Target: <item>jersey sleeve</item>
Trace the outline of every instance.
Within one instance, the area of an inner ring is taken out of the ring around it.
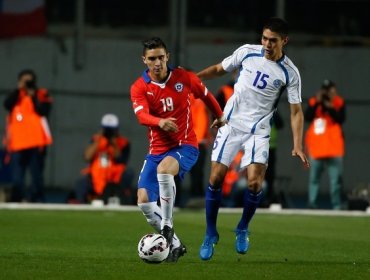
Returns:
[[[190,80],[191,87],[191,91],[193,94],[195,98],[199,98],[205,103],[208,108],[212,113],[212,114],[218,118],[222,116],[223,113],[217,101],[210,91],[209,93],[207,88],[202,82],[194,73],[190,72],[188,72]]]
[[[154,116],[149,113],[149,107],[145,92],[146,90],[143,86],[142,87],[138,81],[131,86],[130,92],[133,109],[136,116],[137,117],[140,124],[148,126],[158,126],[160,119],[160,118]]]
[[[225,58],[222,62],[222,66],[225,71],[230,72],[231,72],[236,69],[239,68],[244,58],[251,52],[257,52],[258,50],[251,45],[247,44],[240,47],[233,52],[233,54]]]
[[[289,83],[286,89],[287,90],[287,94],[288,102],[291,104],[297,104],[302,102],[301,93],[301,80],[299,72],[297,68],[293,67],[289,72],[290,72]]]

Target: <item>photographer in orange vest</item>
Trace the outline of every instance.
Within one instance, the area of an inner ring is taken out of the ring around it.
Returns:
[[[10,161],[12,173],[12,182],[13,184],[10,201],[14,202],[28,201],[31,202],[44,202],[44,181],[43,174],[46,151],[46,147],[52,143],[52,138],[48,124],[47,118],[50,112],[52,101],[46,88],[38,88],[36,73],[32,70],[22,70],[18,76],[18,88],[9,94],[4,101],[4,106],[9,113],[7,116],[6,133],[4,140],[5,146],[10,156]],[[27,195],[24,190],[26,171],[28,168],[31,174],[31,183],[30,190]]]
[[[204,198],[204,165],[206,161],[207,152],[208,146],[211,140],[210,127],[210,115],[206,106],[200,99],[196,99],[192,94],[190,100],[191,102],[191,111],[193,119],[193,125],[194,131],[196,135],[198,143],[199,155],[197,161],[190,171],[191,178],[190,195],[191,198]]]
[[[330,180],[330,189],[332,209],[341,209],[341,197],[344,148],[344,139],[342,130],[342,126],[345,120],[345,103],[343,98],[338,95],[336,85],[331,80],[325,80],[322,85],[321,90],[314,96],[309,99],[308,103],[308,107],[305,112],[305,120],[310,122],[305,138],[305,142],[311,164],[308,191],[308,202],[310,208],[318,208],[317,201],[321,176],[325,168],[327,168]]]
[[[79,203],[86,203],[93,199],[98,198],[104,200],[106,204],[108,199],[113,196],[122,199],[126,192],[130,192],[129,187],[124,184],[131,184],[124,182],[126,168],[130,153],[130,145],[129,140],[119,134],[119,121],[117,116],[113,114],[107,114],[102,117],[101,124],[101,131],[93,136],[91,142],[86,148],[84,154],[85,161],[89,162],[89,166],[81,172],[85,175],[78,183],[76,189],[76,198]],[[127,193],[125,195],[131,195]]]

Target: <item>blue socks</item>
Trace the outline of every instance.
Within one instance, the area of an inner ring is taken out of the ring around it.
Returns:
[[[244,194],[244,207],[242,216],[239,223],[236,229],[245,230],[248,228],[249,223],[254,215],[257,208],[261,200],[263,195],[262,191],[261,189],[258,193],[254,193],[248,190],[246,190]]]
[[[212,185],[208,184],[205,197],[206,199],[206,217],[207,227],[206,234],[209,236],[215,236],[219,233],[217,233],[216,225],[217,221],[218,211],[220,207],[222,197],[222,193],[221,188],[219,189],[214,189]]]
[[[216,227],[218,212],[221,204],[222,194],[221,189],[214,189],[212,185],[209,184],[206,191],[206,220],[207,224],[206,235],[210,236],[214,236],[218,235]],[[246,190],[244,194],[244,207],[242,216],[238,225],[236,229],[245,230],[248,228],[249,223],[254,215],[257,208],[258,207],[263,196],[262,190],[257,193],[254,193],[248,190]]]

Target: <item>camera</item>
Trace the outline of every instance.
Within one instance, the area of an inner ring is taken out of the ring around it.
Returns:
[[[117,129],[115,128],[114,128],[107,127],[103,128],[103,136],[107,138],[108,139],[109,139],[113,138],[116,134]]]
[[[26,81],[25,82],[25,87],[28,89],[36,89],[36,85],[35,80],[28,80]]]
[[[328,93],[327,92],[323,92],[325,93],[322,93],[322,100],[325,101],[330,101],[330,97]]]

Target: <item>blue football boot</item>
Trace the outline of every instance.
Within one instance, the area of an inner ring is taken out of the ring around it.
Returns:
[[[206,261],[211,259],[214,253],[214,247],[217,243],[219,239],[219,236],[217,232],[217,235],[212,236],[206,235],[203,243],[200,248],[200,252],[199,255],[201,259]]]
[[[236,229],[235,232],[236,235],[235,248],[238,254],[246,254],[249,248],[249,234],[248,230],[246,230]]]

